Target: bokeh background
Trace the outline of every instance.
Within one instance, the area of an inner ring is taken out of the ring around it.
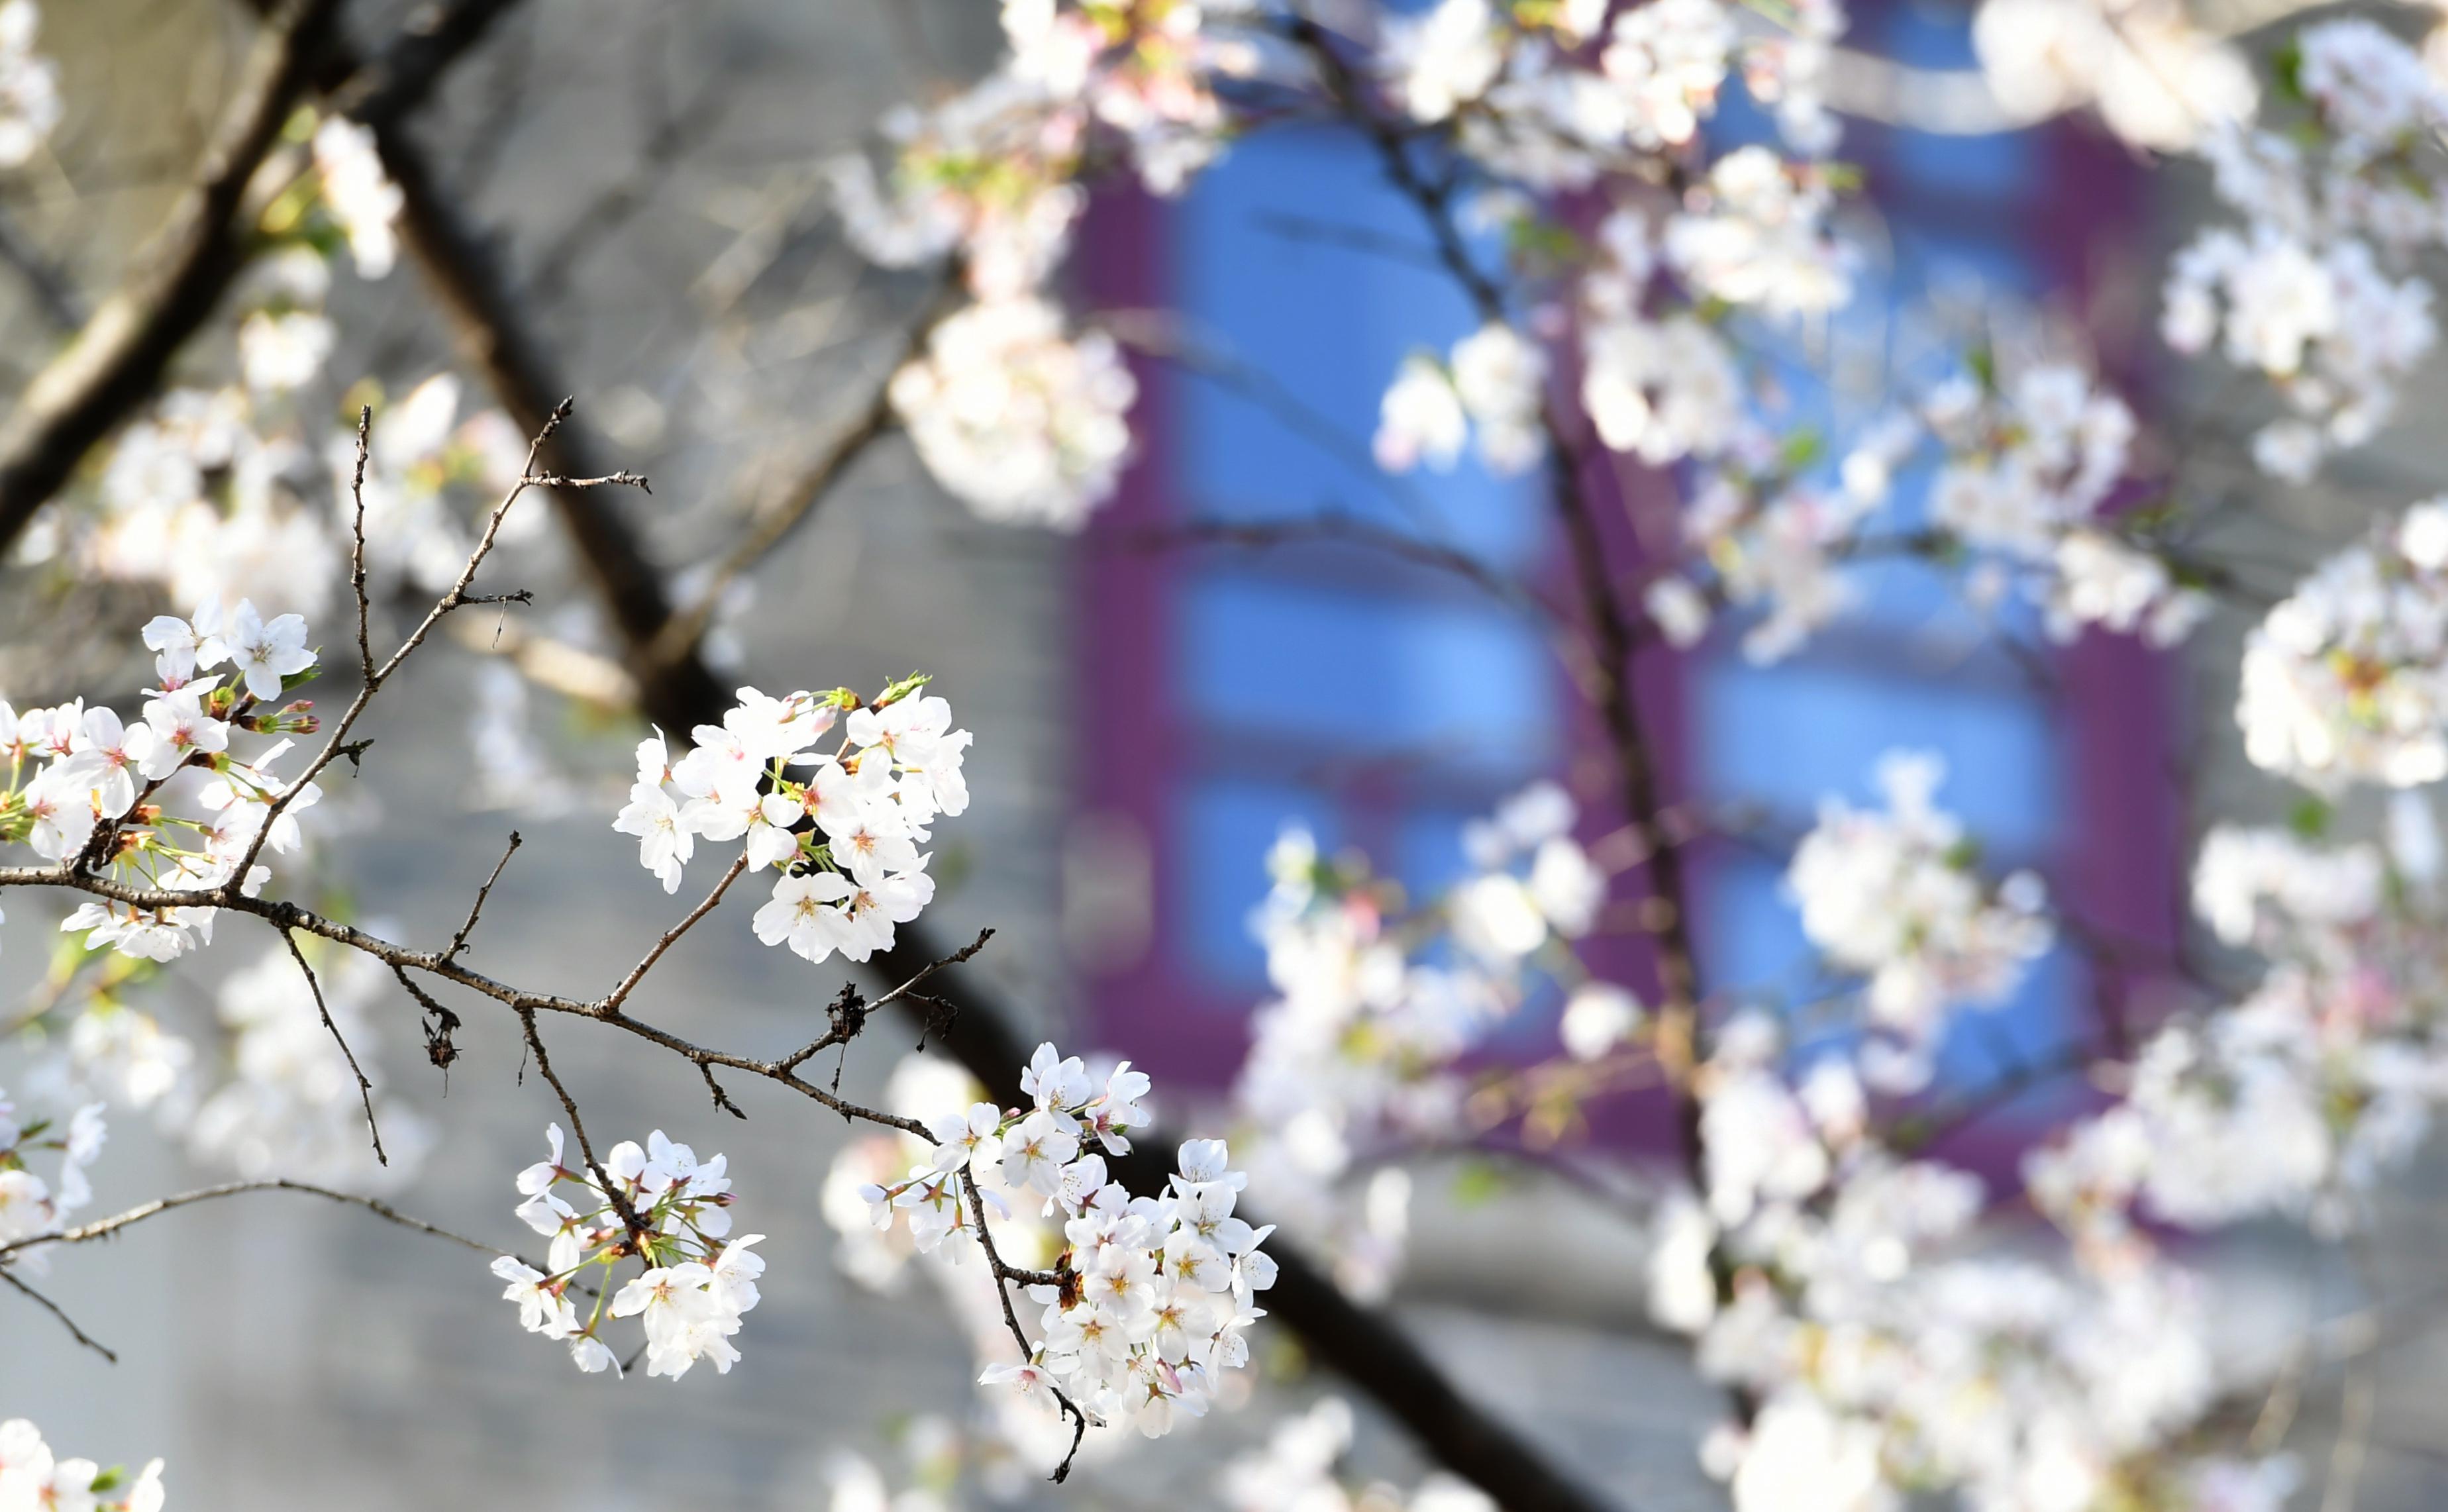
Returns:
[[[1449,575],[1348,546],[1264,552],[1184,538],[1184,524],[1348,516],[1460,546],[1533,584],[1558,579],[1558,545],[1522,488],[1477,473],[1389,485],[1366,457],[1382,383],[1406,351],[1466,332],[1467,312],[1407,251],[1408,224],[1349,140],[1291,132],[1250,144],[1176,203],[1118,196],[1096,206],[1073,278],[1085,302],[1140,339],[1142,448],[1118,505],[1078,539],[988,526],[936,492],[898,440],[873,449],[726,617],[729,671],[766,689],[880,684],[923,666],[975,735],[972,811],[943,830],[938,936],[998,932],[970,971],[1065,1049],[1115,1049],[1148,1066],[1176,1122],[1219,1097],[1265,980],[1246,922],[1277,826],[1297,818],[1425,890],[1460,871],[1457,825],[1536,775],[1578,780],[1588,718],[1523,615]],[[163,1453],[180,1508],[821,1506],[828,1458],[970,1407],[968,1346],[922,1288],[879,1300],[841,1277],[815,1197],[842,1128],[758,1087],[735,1087],[746,1122],[717,1113],[688,1070],[569,1026],[555,1052],[606,1139],[656,1128],[728,1156],[772,1267],[736,1370],[672,1384],[585,1379],[512,1327],[480,1259],[316,1204],[262,1196],[182,1214],[57,1263],[53,1292],[124,1357],[111,1368],[18,1302],[0,1298],[0,1416],[33,1415],[64,1450],[133,1461]],[[1000,39],[984,0],[526,0],[417,115],[417,131],[498,246],[609,454],[656,481],[630,514],[675,570],[725,542],[743,510],[851,422],[930,286],[862,265],[826,208],[819,165],[899,101],[935,99],[986,68]],[[2105,980],[2066,952],[1947,1055],[1951,1075],[2047,1053],[2098,992],[2151,1005],[2152,966],[2197,949],[2176,908],[2189,843],[2209,816],[2278,813],[2278,791],[2224,752],[2239,624],[2220,622],[2177,660],[2094,642],[2032,661],[1984,649],[1932,571],[1883,568],[1871,614],[1772,671],[1717,650],[1653,675],[1679,794],[1790,838],[1826,791],[1861,795],[1881,750],[1920,745],[1948,758],[1948,800],[2006,861],[2039,866],[2080,927],[2132,944],[2141,965]],[[1972,68],[1966,10],[1932,0],[1871,0],[1856,9],[1849,79],[1847,157],[1868,172],[1872,294],[1793,356],[1795,405],[1838,411],[1941,354],[1922,310],[2079,330],[2110,373],[2175,416],[2250,526],[2225,543],[2277,582],[2448,472],[2437,374],[2409,392],[2395,429],[2313,488],[2265,498],[2241,450],[2255,419],[2228,392],[2187,390],[2151,355],[2160,257],[2191,224],[2202,185],[2071,121],[2009,131],[1928,130],[1939,78]],[[1629,1507],[1719,1505],[1692,1447],[1720,1404],[1641,1311],[1639,1173],[1664,1151],[1651,1111],[1629,1107],[1570,1150],[1585,1180],[1486,1192],[1466,1169],[1419,1172],[1410,1265],[1392,1304],[1461,1382]],[[328,887],[415,940],[446,937],[514,827],[527,838],[489,908],[472,961],[503,979],[594,991],[675,913],[611,828],[635,725],[544,689],[514,697],[549,781],[496,781],[470,754],[471,709],[503,710],[498,660],[454,643],[416,666],[379,720],[366,775],[329,783],[345,835],[324,852]],[[248,29],[237,8],[193,0],[51,0],[44,19],[68,111],[50,156],[0,189],[13,270],[0,269],[0,376],[20,384],[158,223],[226,92]],[[2228,1349],[2248,1357],[2303,1317],[2335,1318],[2294,1433],[2318,1445],[2339,1411],[2338,1359],[2372,1360],[2377,1408],[2361,1506],[2440,1505],[2448,1353],[2419,1305],[2358,1334],[2351,1277],[2419,1299],[2448,1227],[2434,1160],[2403,1183],[2362,1254],[2252,1233],[2200,1255],[2234,1299]],[[472,1014],[448,1081],[423,1064],[405,1002],[371,1013],[390,1091],[430,1120],[437,1140],[403,1206],[510,1244],[510,1180],[555,1110],[503,1022]],[[753,945],[740,908],[686,942],[647,987],[641,1010],[691,1038],[764,1053],[804,1041],[840,977]],[[46,588],[0,578],[0,687],[21,703],[67,695],[101,669],[60,648],[161,607],[125,584]],[[1712,982],[1773,983],[1806,958],[1770,845],[1721,844],[1705,856],[1703,939]],[[403,387],[456,360],[429,298],[408,269],[380,283],[338,279],[336,376]],[[1250,1410],[1037,1502],[1123,1507],[1214,1504],[1214,1467],[1266,1426]],[[214,1175],[126,1118],[97,1174],[101,1212]],[[579,646],[601,635],[548,536],[518,559],[544,622]],[[11,998],[40,975],[54,920],[12,906],[0,979]],[[1262,1335],[1263,1406],[1331,1391],[1281,1335]],[[1424,1462],[1361,1404],[1360,1470],[1410,1481]],[[2002,1166],[2053,1107],[2038,1098],[1998,1119],[1970,1158]],[[850,1056],[843,1083],[871,1095],[907,1044],[890,1024]],[[1627,475],[1632,530],[1666,529],[1667,491]],[[199,978],[254,962],[269,942],[229,929]],[[405,8],[362,5],[352,31],[387,36]],[[165,1014],[208,1015],[202,985],[172,990]]]

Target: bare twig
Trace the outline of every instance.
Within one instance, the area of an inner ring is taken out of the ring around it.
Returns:
[[[101,1239],[160,1215],[198,1203],[258,1192],[284,1191],[318,1196],[336,1203],[363,1209],[393,1224],[452,1242],[479,1254],[499,1254],[499,1249],[404,1214],[376,1199],[289,1179],[265,1179],[226,1183],[154,1199],[116,1215],[75,1227],[0,1243],[0,1261],[15,1253],[50,1245],[74,1245]]]
[[[507,848],[492,871],[480,889],[464,923],[454,934],[442,957],[446,962],[454,960],[466,947],[493,888],[523,842],[521,834],[514,830],[509,835]]]
[[[387,1167],[388,1161],[372,1101],[373,1085],[331,1014],[318,980],[292,932],[284,928],[277,932],[304,976],[325,1027],[340,1049],[358,1086],[373,1151],[379,1163]]]
[[[508,512],[534,484],[534,459],[570,412],[570,401],[563,400],[534,435],[523,474],[493,509],[479,539],[455,580],[389,659],[375,666],[370,645],[361,641],[367,671],[362,684],[316,756],[268,805],[258,829],[233,874],[242,878],[250,872],[282,813],[333,761],[349,750],[347,738],[381,689],[429,637],[436,624],[452,612],[481,602],[502,602],[469,594],[469,585],[493,548]]]
[[[914,989],[942,969],[966,962],[982,950],[996,931],[987,928],[967,946],[951,954],[928,963],[871,1005],[859,998],[854,986],[846,986],[830,1011],[833,1025],[824,1034],[775,1063],[785,1070],[794,1069],[823,1050],[847,1042],[862,1029],[868,1012],[914,994]]]
[[[576,1101],[552,1068],[532,1009],[522,1009],[519,1016],[527,1049],[534,1058],[539,1073],[558,1097],[569,1120],[583,1158],[597,1185],[621,1216],[638,1254],[646,1256],[648,1227],[628,1197],[599,1162]]]
[[[607,1007],[616,1012],[637,986],[676,942],[717,906],[732,885],[747,869],[749,857],[743,852],[724,873],[711,891],[691,912],[659,938],[634,968],[603,1000]]]
[[[4,1282],[51,1313],[68,1331],[79,1344],[99,1353],[110,1364],[116,1365],[119,1359],[115,1352],[86,1333],[67,1312],[49,1297],[21,1278],[10,1268],[0,1265],[0,1282]]]
[[[370,687],[376,679],[376,671],[371,642],[371,605],[367,584],[364,483],[370,453],[371,405],[360,407],[351,488],[353,513],[350,580],[356,609],[361,681]]]

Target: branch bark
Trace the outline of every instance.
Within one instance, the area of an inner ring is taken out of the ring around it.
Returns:
[[[295,106],[312,88],[336,89],[346,113],[369,126],[394,123],[423,101],[449,67],[514,0],[459,0],[444,12],[428,11],[363,71],[332,35],[340,0],[251,0],[267,21],[192,182],[133,272],[29,385],[0,431],[0,555],[74,471],[90,450],[156,392],[175,354],[210,317],[249,259],[253,228],[241,222],[247,189]]]
[[[272,10],[190,185],[127,280],[105,301],[71,342],[32,380],[0,432],[0,547],[11,542],[101,438],[153,392],[174,352],[208,318],[245,260],[244,237],[234,223],[247,186],[307,86],[339,0],[289,0]]]

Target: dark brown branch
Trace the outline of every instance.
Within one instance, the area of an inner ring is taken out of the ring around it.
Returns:
[[[1062,1285],[1061,1273],[1028,1271],[1012,1267],[1003,1259],[988,1229],[974,1175],[966,1163],[958,1173],[976,1236],[989,1268],[1004,1318],[1024,1363],[1034,1360],[1035,1350],[1020,1322],[1009,1293],[1009,1285]],[[1087,1415],[1065,1392],[1048,1381],[1045,1388],[1052,1392],[1061,1412],[1073,1421],[1073,1437],[1064,1456],[1048,1478],[1056,1483],[1065,1482],[1089,1426]]]
[[[1623,817],[1651,842],[1644,868],[1651,894],[1660,1003],[1656,1035],[1658,1059],[1678,1087],[1677,1109],[1688,1164],[1698,1174],[1697,1102],[1684,1085],[1703,1053],[1696,956],[1688,920],[1688,892],[1679,848],[1663,843],[1658,820],[1664,806],[1654,744],[1645,727],[1632,678],[1635,618],[1616,595],[1596,508],[1587,494],[1580,452],[1550,395],[1541,405],[1553,505],[1565,531],[1591,646],[1592,696],[1616,758]],[[1454,215],[1452,183],[1427,181],[1413,161],[1402,129],[1378,111],[1331,34],[1305,17],[1290,22],[1291,35],[1314,60],[1332,98],[1348,120],[1371,140],[1386,180],[1416,207],[1442,264],[1485,323],[1509,321],[1502,292],[1473,258]]]
[[[523,842],[521,834],[514,830],[509,835],[507,845],[502,856],[479,891],[464,923],[454,934],[442,957],[446,962],[454,960],[466,947],[491,891]]]
[[[518,1012],[525,1040],[539,1072],[557,1096],[570,1122],[583,1158],[599,1189],[620,1215],[637,1253],[651,1265],[652,1259],[647,1250],[648,1227],[626,1196],[599,1162],[576,1101],[552,1068],[532,1008]]]
[[[270,1179],[232,1182],[153,1199],[120,1214],[76,1227],[0,1244],[0,1261],[18,1252],[54,1244],[72,1245],[107,1237],[129,1226],[171,1211],[198,1203],[257,1192],[284,1191],[318,1196],[336,1203],[361,1208],[394,1224],[452,1242],[479,1254],[499,1254],[499,1249],[403,1214],[376,1199],[287,1179]]]
[[[372,687],[378,679],[371,642],[371,606],[366,561],[367,545],[365,520],[364,482],[370,457],[371,405],[360,406],[351,487],[353,507],[350,582],[356,611],[356,635],[362,685]]]
[[[748,856],[743,852],[724,873],[704,900],[679,922],[659,938],[630,973],[603,999],[607,1008],[616,1012],[648,972],[677,941],[716,908],[733,884],[748,868]]]
[[[372,1099],[373,1085],[331,1014],[317,977],[291,931],[283,928],[277,932],[305,978],[326,1030],[341,1050],[348,1065],[358,1085],[373,1151],[379,1164],[388,1167],[388,1158],[383,1146]]]
[[[111,1365],[119,1363],[115,1352],[86,1333],[67,1312],[49,1297],[22,1279],[10,1269],[0,1265],[0,1282],[4,1282],[52,1314],[67,1330],[79,1344],[99,1353]]]
[[[248,185],[275,144],[289,114],[309,87],[338,88],[360,102],[349,113],[365,124],[392,124],[423,101],[446,70],[514,0],[457,0],[435,19],[430,8],[354,82],[357,64],[332,33],[338,0],[251,0],[267,24],[187,188],[127,279],[102,303],[67,346],[34,378],[0,431],[0,553],[7,549],[98,442],[152,396],[175,354],[213,315],[253,250],[254,229],[244,214]]]
[[[530,433],[542,431],[568,390],[559,386],[540,339],[528,328],[512,288],[497,267],[489,241],[444,192],[423,149],[396,124],[376,126],[376,145],[385,168],[404,196],[400,230],[405,243],[458,334],[460,345],[518,425]],[[616,507],[583,488],[553,486],[550,496],[592,587],[623,645],[641,649],[652,644],[672,612],[660,577]],[[711,710],[703,718],[717,721],[724,703],[719,681],[694,657],[659,664],[632,657],[645,706]],[[557,479],[610,476],[581,427],[559,427],[542,457],[545,474]]]
[[[243,237],[232,226],[251,181],[306,86],[339,0],[288,0],[272,12],[204,152],[194,181],[125,282],[109,296],[70,344],[37,374],[0,431],[0,545],[14,540],[37,508],[51,497],[94,444],[152,393],[173,354],[211,314],[244,261]]]

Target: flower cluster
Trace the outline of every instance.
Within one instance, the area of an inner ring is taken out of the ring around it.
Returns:
[[[80,1105],[62,1131],[49,1119],[22,1122],[4,1090],[0,1092],[0,1245],[57,1232],[70,1215],[92,1200],[86,1170],[100,1154],[107,1133],[102,1104]],[[34,1158],[55,1153],[59,1159],[52,1178],[47,1181],[32,1169]],[[15,1263],[23,1254],[0,1257],[0,1264]]]
[[[1904,1491],[1959,1491],[1968,1506],[2277,1506],[2285,1494],[2283,1463],[2249,1464],[2199,1453],[2184,1440],[2214,1404],[2218,1388],[2200,1293],[2188,1278],[2146,1254],[2089,1254],[2071,1272],[2018,1254],[1985,1254],[1969,1247],[1983,1197],[1978,1177],[1935,1162],[1899,1159],[1870,1135],[1864,1090],[1842,1060],[1821,1061],[1794,1086],[1778,1068],[1778,1034],[1766,1020],[1750,1016],[1725,1025],[1695,1084],[1703,1101],[1706,1201],[1670,1204],[1652,1257],[1652,1303],[1661,1321],[1695,1333],[1702,1372],[1742,1389],[1759,1407],[1743,1427],[1720,1427],[1703,1447],[1704,1464],[1729,1481],[1736,1512],[1780,1512],[1802,1506],[1870,1509],[1901,1505]],[[2182,1494],[2191,1486],[2252,1484],[2257,1477],[2276,1486],[2277,1496],[2228,1503]],[[2163,1486],[2176,1499],[2140,1498]]]
[[[1846,303],[1851,292],[1850,253],[1826,231],[1826,220],[1833,204],[1833,182],[1824,169],[1786,162],[1765,146],[1742,146],[1719,159],[1687,193],[1682,210],[1668,221],[1661,240],[1664,257],[1695,295],[1779,318],[1822,315]]]
[[[1192,1140],[1179,1147],[1177,1170],[1162,1196],[1135,1196],[1108,1177],[1104,1155],[1129,1152],[1128,1131],[1144,1126],[1148,1078],[1122,1063],[1100,1081],[1080,1061],[1041,1044],[1021,1081],[1031,1106],[1005,1111],[985,1101],[940,1113],[925,1122],[936,1144],[903,1178],[859,1188],[872,1226],[885,1232],[902,1217],[921,1254],[950,1246],[955,1258],[986,1231],[982,1202],[1004,1208],[1003,1191],[1061,1217],[1061,1247],[1050,1273],[1030,1273],[1027,1296],[1042,1306],[1039,1336],[1025,1361],[988,1366],[980,1383],[1015,1386],[1027,1398],[1057,1392],[1100,1422],[1131,1424],[1149,1438],[1170,1431],[1180,1415],[1203,1416],[1220,1374],[1247,1363],[1246,1327],[1259,1316],[1253,1298],[1274,1282],[1275,1265],[1259,1248],[1269,1233],[1233,1215],[1246,1175],[1230,1169],[1223,1140]]]
[[[935,817],[964,813],[968,796],[962,766],[970,733],[951,730],[947,702],[919,692],[926,679],[912,677],[868,704],[847,690],[773,698],[745,687],[721,726],[698,726],[693,750],[674,762],[660,732],[639,744],[637,780],[613,828],[641,839],[641,864],[674,892],[699,838],[719,843],[743,840],[746,865],[783,873],[753,921],[757,937],[819,964],[836,951],[857,962],[890,945],[895,925],[914,919],[934,894],[920,844],[929,839]],[[846,737],[829,754],[813,746],[838,720]]]
[[[1897,752],[1882,758],[1876,779],[1886,799],[1885,812],[1858,812],[1833,796],[1823,802],[1817,825],[1797,846],[1786,880],[1807,936],[1835,967],[1867,977],[1865,1003],[1869,1023],[1901,1036],[1911,1082],[1926,1079],[1929,1059],[1951,1005],[1996,1005],[2009,997],[2054,939],[2039,878],[2023,871],[1992,887],[1976,869],[1977,851],[1958,819],[1934,805],[1945,768],[1934,755]]]
[[[989,521],[1076,529],[1114,490],[1132,444],[1126,417],[1138,389],[1112,338],[1100,332],[1067,337],[1060,309],[1037,297],[1018,297],[972,305],[934,326],[926,352],[894,373],[889,395],[928,469],[941,484]]]
[[[1987,86],[2009,120],[2030,123],[2081,105],[2095,105],[2112,132],[2136,145],[2166,152],[2190,148],[2202,135],[2248,117],[2259,93],[2241,50],[2205,31],[2178,0],[1984,0],[1974,20],[1973,42]]]
[[[158,1458],[149,1462],[132,1480],[120,1468],[104,1469],[91,1460],[57,1458],[34,1424],[23,1418],[0,1422],[0,1512],[160,1512],[167,1500],[162,1478],[165,1462]]]
[[[2420,504],[2377,527],[2368,540],[2331,558],[2266,615],[2246,642],[2237,714],[2247,757],[2264,769],[2324,790],[2358,781],[2410,787],[2448,777],[2448,498]]]
[[[926,353],[896,373],[889,396],[936,479],[987,519],[1075,526],[1112,493],[1129,441],[1123,420],[1136,388],[1108,336],[1070,336],[1061,312],[1037,294],[1064,255],[1087,197],[1077,178],[1118,146],[1158,193],[1175,193],[1220,150],[1228,123],[1211,82],[1254,67],[1253,50],[1212,24],[1238,7],[1180,0],[1004,0],[1002,20],[1010,53],[997,72],[931,112],[897,111],[882,127],[893,163],[885,182],[863,154],[851,154],[827,165],[834,201],[853,245],[872,262],[902,267],[955,256],[978,302],[936,324]]]
[[[626,1368],[604,1340],[608,1318],[640,1318],[649,1376],[681,1377],[700,1359],[709,1359],[722,1374],[741,1356],[731,1340],[760,1298],[755,1283],[766,1262],[751,1250],[762,1234],[730,1238],[733,1195],[723,1155],[699,1164],[691,1149],[654,1130],[644,1148],[627,1139],[611,1148],[601,1167],[566,1164],[563,1131],[556,1122],[546,1128],[550,1158],[518,1173],[518,1217],[549,1240],[545,1271],[504,1255],[491,1264],[525,1329],[568,1344],[573,1362],[587,1373]],[[614,1291],[618,1267],[628,1258],[640,1262],[641,1272]],[[583,1323],[572,1292],[592,1299]],[[580,1284],[589,1272],[599,1273],[592,1287]]]
[[[1607,25],[1609,7],[1599,0],[1521,5],[1503,0],[1444,0],[1424,13],[1387,23],[1378,68],[1404,112],[1425,124],[1451,124],[1459,148],[1492,172],[1541,191],[1585,188],[1608,173],[1634,170],[1644,158],[1687,148],[1711,114],[1729,73],[1739,69],[1751,98],[1772,106],[1787,141],[1804,152],[1823,153],[1833,147],[1838,130],[1821,92],[1829,49],[1846,24],[1842,7],[1822,2],[1781,10],[1775,21],[1717,0],[1666,0],[1623,10]]]
[[[2437,1044],[2441,958],[2435,836],[2397,834],[2388,852],[2368,844],[2317,844],[2286,832],[2219,828],[2204,841],[2193,876],[2194,909],[2224,944],[2256,948],[2271,963],[2259,985],[2235,1005],[2164,1024],[2136,1055],[2122,1101],[2030,1159],[2027,1175],[2036,1195],[2060,1222],[2096,1243],[2133,1244],[2130,1209],[2165,1223],[2204,1229],[2270,1213],[2304,1218],[2331,1233],[2351,1221],[2353,1196],[2412,1154],[2448,1091],[2448,1058]]]
[[[2125,404],[2069,363],[2033,363],[2001,385],[1983,368],[1979,378],[1964,374],[1939,386],[1925,397],[1922,416],[1947,454],[1929,499],[1931,523],[2029,580],[2045,605],[2047,631],[2057,641],[2072,641],[2086,625],[2142,635],[2151,645],[2165,646],[2183,639],[2209,610],[2207,595],[2177,584],[2162,561],[2128,544],[2098,517],[2103,503],[2124,473],[2135,423]]]
[[[2448,239],[2448,192],[2436,136],[2448,102],[2418,54],[2366,19],[2319,22],[2299,33],[2280,71],[2283,97],[2301,118],[2291,129],[2223,129],[2206,144],[2220,196],[2246,218],[2244,226],[2206,228],[2171,262],[2162,323],[2163,335],[2179,352],[2197,353],[2218,340],[2228,361],[2270,377],[2293,413],[2261,430],[2253,452],[2263,470],[2298,482],[2309,477],[2326,451],[2366,442],[2392,411],[2400,386],[2438,340],[2428,284],[2404,271],[2415,254]]]
[[[395,224],[405,201],[401,190],[388,179],[379,160],[372,128],[335,115],[318,124],[312,141],[312,152],[319,182],[323,205],[345,236],[358,276],[372,280],[386,278],[395,263],[398,244]]]
[[[285,736],[316,728],[306,701],[280,702],[286,690],[310,677],[316,662],[303,620],[293,614],[264,620],[249,600],[227,612],[208,603],[189,620],[160,616],[143,627],[144,643],[156,652],[159,685],[145,696],[141,719],[130,725],[109,707],[73,703],[19,712],[0,700],[0,758],[7,766],[0,791],[0,844],[22,842],[46,861],[69,865],[86,854],[99,832],[111,836],[95,864],[127,886],[206,894],[238,881],[251,896],[270,876],[259,864],[242,880],[233,874],[250,853],[294,852],[303,841],[296,815],[320,796],[312,782],[293,793],[271,770],[291,746],[286,737],[243,759],[232,748],[238,735]],[[109,945],[127,955],[165,962],[208,940],[215,909],[208,907],[143,908],[93,899],[68,915],[62,929],[86,933],[88,949]]]
[[[1253,922],[1266,951],[1272,996],[1253,1014],[1253,1042],[1233,1093],[1248,1166],[1266,1203],[1330,1258],[1344,1286],[1365,1296],[1384,1293],[1399,1266],[1406,1223],[1408,1183],[1390,1167],[1345,1192],[1353,1171],[1405,1142],[1448,1139],[1465,1120],[1462,1060],[1518,1011],[1543,979],[1571,987],[1562,1028],[1575,1060],[1597,1062],[1631,1040],[1640,1014],[1627,993],[1588,979],[1570,945],[1595,928],[1607,879],[1571,834],[1577,810],[1562,789],[1541,782],[1514,796],[1463,833],[1471,872],[1427,908],[1406,914],[1400,892],[1354,857],[1325,858],[1306,832],[1287,832],[1268,858],[1273,886]]]
[[[1452,468],[1476,425],[1481,458],[1491,473],[1515,474],[1536,464],[1545,452],[1542,414],[1547,361],[1542,350],[1505,324],[1489,324],[1454,344],[1448,364],[1418,353],[1406,359],[1383,399],[1373,450],[1380,465],[1394,472],[1407,471],[1422,462],[1441,471]]]
[[[1745,424],[1712,465],[1697,471],[1681,524],[1686,544],[1713,575],[1715,596],[1734,607],[1761,611],[1740,642],[1745,658],[1761,665],[1781,660],[1853,606],[1858,593],[1839,560],[1883,498],[1847,488],[1829,488],[1803,475],[1791,453],[1762,427]],[[1675,644],[1693,644],[1707,626],[1708,597],[1678,574],[1659,579],[1645,595],[1645,606]]]

